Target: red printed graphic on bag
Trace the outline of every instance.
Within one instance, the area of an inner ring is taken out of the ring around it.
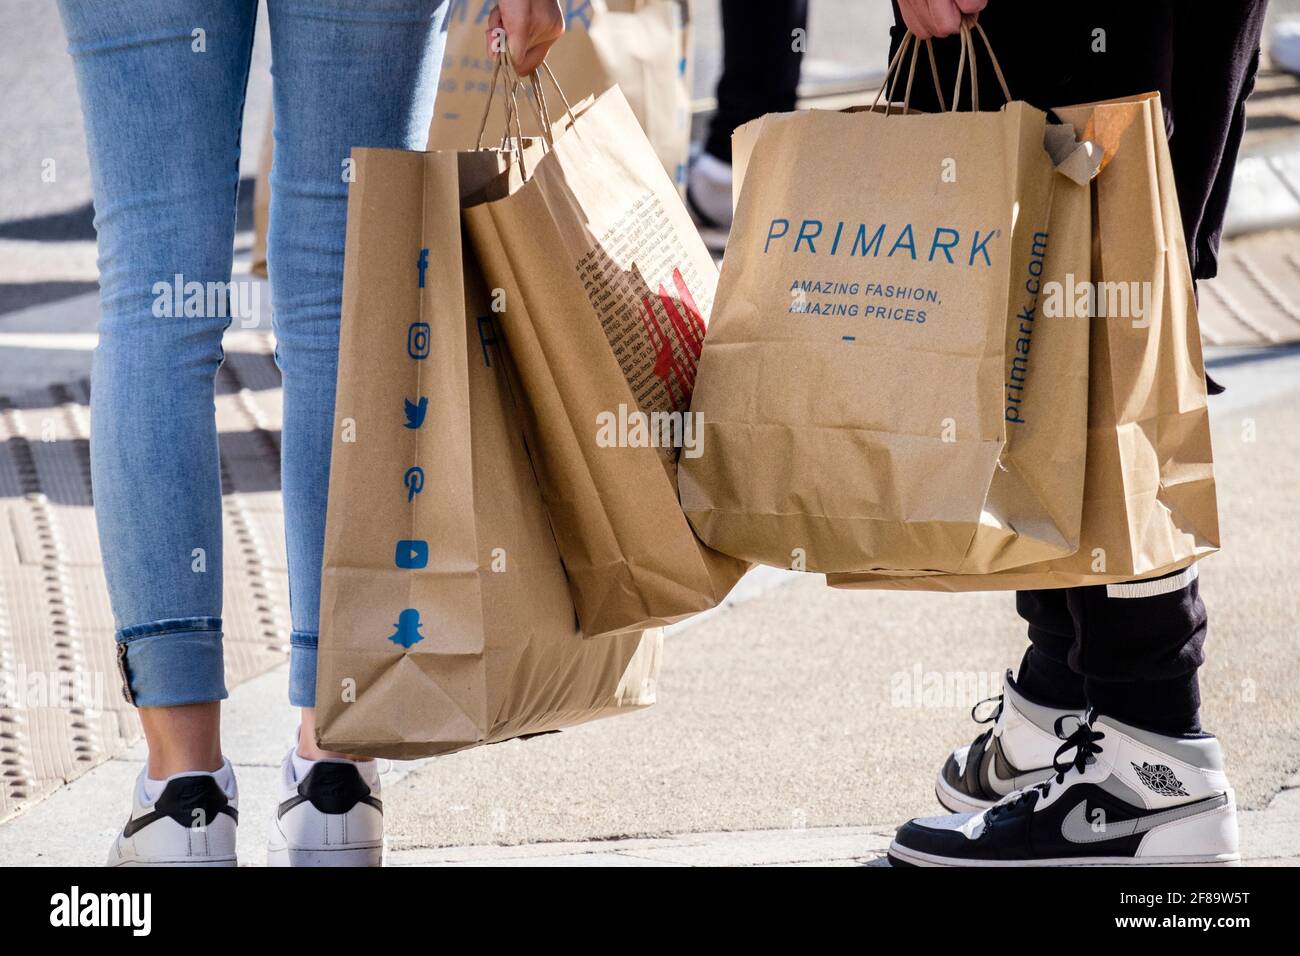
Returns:
[[[690,263],[691,258],[679,241],[660,202],[648,194],[603,235],[600,241],[577,265],[577,270],[639,408],[644,413],[685,411],[689,406],[717,277],[704,278]]]
[[[658,295],[674,332],[678,348],[674,350],[673,343],[665,334],[655,313],[651,297],[645,296],[642,300],[645,311],[644,326],[655,353],[654,374],[664,385],[677,410],[683,410],[688,406],[695,379],[696,367],[701,353],[705,329],[702,317],[679,269],[673,269],[673,281],[680,297],[681,311],[661,283]],[[685,362],[677,357],[685,352]]]

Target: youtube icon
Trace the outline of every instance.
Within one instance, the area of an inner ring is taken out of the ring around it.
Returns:
[[[411,540],[399,540],[396,545],[394,562],[397,567],[403,569],[424,569],[428,563],[429,550],[427,541],[416,539]]]

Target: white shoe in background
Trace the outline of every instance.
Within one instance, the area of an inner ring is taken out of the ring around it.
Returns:
[[[1284,20],[1274,25],[1269,44],[1269,55],[1274,67],[1300,76],[1300,20]]]
[[[720,233],[723,246],[731,226],[733,215],[732,180],[732,165],[706,152],[701,152],[692,163],[688,174],[686,195],[688,207],[701,229],[702,235],[707,231]]]

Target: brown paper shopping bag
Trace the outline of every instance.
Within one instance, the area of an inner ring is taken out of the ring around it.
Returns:
[[[1077,548],[1082,497],[1086,416],[1087,324],[1042,323],[1038,303],[1048,272],[1087,266],[1087,150],[1027,103],[1010,101],[997,113],[807,112],[768,116],[736,138],[752,145],[711,326],[691,409],[704,417],[704,453],[682,464],[681,501],[702,540],[720,550],[752,561],[819,571],[986,571],[1068,554]],[[1026,380],[1035,365],[1053,382],[1042,394],[1029,394]],[[1075,197],[1062,203],[1060,224],[1048,224],[1057,190]]]
[[[546,59],[567,93],[576,101],[619,85],[666,170],[678,185],[684,184],[691,123],[687,43],[680,0],[564,0],[566,31]],[[453,0],[447,14],[447,38],[434,115],[429,134],[429,149],[469,149],[475,146],[496,62],[486,51],[485,32],[495,0]],[[489,119],[491,130],[503,128],[506,102],[502,94],[494,99]],[[520,118],[525,135],[540,135],[540,124],[527,109]]]
[[[873,575],[833,575],[827,580],[836,587],[880,587],[954,591],[1047,588],[1115,583],[1167,574],[1215,551],[1220,544],[1203,360],[1195,300],[1159,96],[1153,95],[1055,110],[1081,134],[1104,150],[1102,168],[1093,185],[1093,278],[1098,285],[1071,284],[1057,307],[1071,321],[1098,312],[1091,320],[1089,420],[1084,506],[1079,550],[1067,557],[1001,574],[882,580]]]
[[[691,92],[692,88],[690,35],[686,21],[687,4],[681,0],[608,0],[609,14],[598,19],[588,34],[600,61],[606,65],[610,76],[624,94],[653,148],[678,188],[685,189],[692,120]],[[561,84],[566,80],[558,73]],[[590,93],[604,92],[593,88]]]
[[[698,354],[717,282],[715,266],[618,88],[579,105],[554,131],[554,145],[508,197],[467,207],[466,218],[476,251],[491,285],[505,293],[500,316],[525,394],[531,447],[584,632],[593,636],[672,622],[717,605],[744,571],[744,565],[699,545],[681,510],[676,491],[677,452],[695,454],[695,422],[687,413]]]
[[[339,379],[324,563],[317,691],[320,744],[342,752],[403,757],[437,754],[563,727],[652,704],[661,632],[629,633],[600,642],[582,641],[562,567],[526,448],[487,294],[472,258],[463,256],[459,212],[461,194],[499,178],[502,155],[487,151],[463,154],[354,150],[357,177],[350,190]]]

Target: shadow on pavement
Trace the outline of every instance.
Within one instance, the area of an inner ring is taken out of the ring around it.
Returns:
[[[98,290],[98,283],[94,281],[49,281],[47,282],[0,282],[0,315],[71,298]]]

